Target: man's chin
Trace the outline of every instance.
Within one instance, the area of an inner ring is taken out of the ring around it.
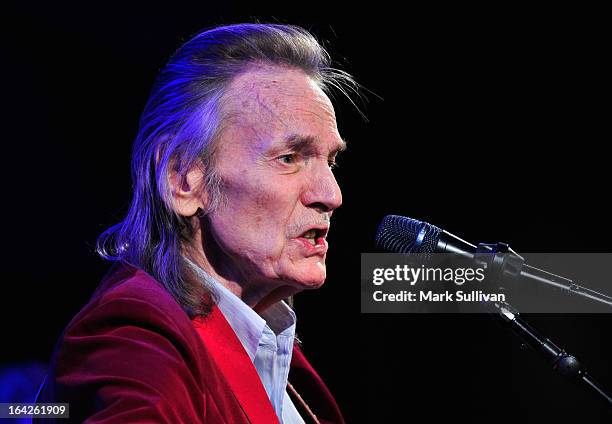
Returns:
[[[300,273],[298,277],[294,281],[305,290],[314,289],[320,288],[324,283],[326,278],[326,272],[325,265],[318,264],[311,266],[307,269]]]
[[[300,291],[303,290],[316,289],[320,287],[324,284],[326,277],[325,259],[312,257],[303,259],[301,261],[283,262],[277,273],[278,279]]]
[[[323,280],[314,280],[303,283],[302,283],[304,291],[305,290],[317,289],[319,288],[324,284],[325,280],[326,279],[321,279]]]

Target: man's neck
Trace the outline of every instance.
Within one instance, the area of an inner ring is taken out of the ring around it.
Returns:
[[[232,270],[217,270],[210,262],[203,252],[191,252],[189,258],[198,266],[218,282],[258,313],[260,314],[272,305],[293,295],[300,291],[290,286],[284,285],[259,284],[249,281],[243,276],[232,273]]]

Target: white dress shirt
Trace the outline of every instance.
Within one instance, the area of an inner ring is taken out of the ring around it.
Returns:
[[[186,262],[193,268],[204,285],[216,294],[218,301],[217,305],[241,342],[245,350],[252,361],[266,391],[278,418],[282,424],[305,424],[288,394],[286,389],[295,336],[296,317],[294,312],[285,302],[281,301],[271,306],[263,312],[261,316],[234,294],[194,263],[185,258]]]

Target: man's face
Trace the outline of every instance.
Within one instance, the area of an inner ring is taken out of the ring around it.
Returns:
[[[330,168],[338,152],[345,146],[338,132],[334,111],[329,99],[313,81],[301,71],[275,68],[254,68],[237,77],[230,86],[222,110],[224,118],[217,156],[217,169],[223,182],[222,187],[225,201],[208,216],[210,231],[215,241],[203,239],[204,248],[225,268],[222,272],[237,274],[251,284],[265,284],[271,287],[287,285],[300,290],[322,286],[326,276],[325,258],[328,246],[325,239],[332,211],[342,204],[341,191]]]

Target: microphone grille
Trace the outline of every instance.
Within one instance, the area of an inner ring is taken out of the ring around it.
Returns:
[[[384,251],[399,253],[431,253],[435,252],[442,230],[435,226],[418,220],[396,215],[388,215],[382,221],[378,228],[375,239],[377,248]]]

